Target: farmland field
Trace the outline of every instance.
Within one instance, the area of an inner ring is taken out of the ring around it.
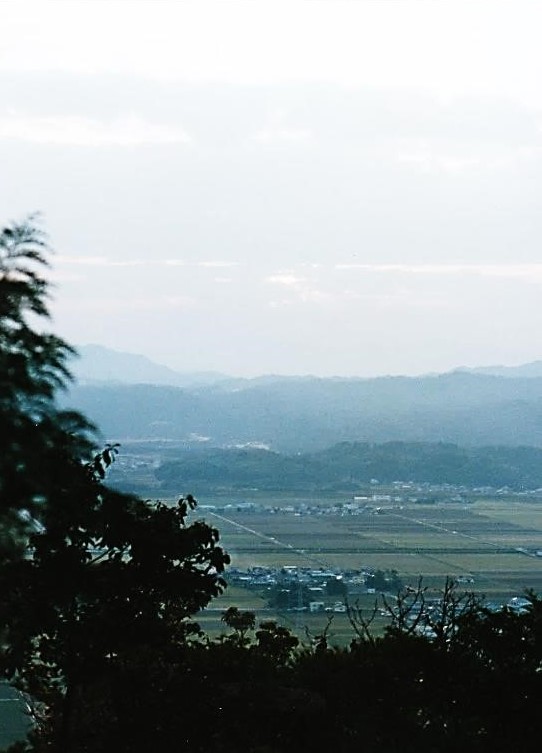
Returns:
[[[396,569],[405,583],[415,582],[421,574],[428,585],[441,583],[446,575],[471,577],[475,580],[469,588],[490,598],[508,599],[529,588],[542,593],[542,557],[535,554],[542,549],[542,502],[483,499],[468,504],[445,502],[430,505],[408,504],[397,505],[380,503],[378,508],[363,506],[353,514],[347,514],[326,499],[296,499],[286,494],[282,504],[278,494],[268,501],[258,496],[256,509],[248,510],[224,502],[202,512],[208,520],[219,528],[223,544],[232,556],[232,565],[239,567],[290,565],[349,569]]]

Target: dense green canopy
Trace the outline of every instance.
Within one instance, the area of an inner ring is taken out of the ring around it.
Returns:
[[[42,272],[47,263],[48,246],[32,220],[5,228],[0,235],[0,489],[1,556],[0,561],[0,669],[32,698],[38,742],[66,752],[75,748],[74,736],[76,700],[89,684],[105,681],[129,661],[171,641],[184,641],[197,627],[188,620],[225,586],[220,576],[229,558],[218,545],[218,531],[201,521],[187,523],[187,515],[197,504],[190,495],[173,506],[153,504],[108,488],[104,483],[105,472],[115,456],[116,446],[92,453],[92,428],[80,414],[57,410],[55,394],[69,379],[67,360],[73,350],[58,337],[38,330],[39,323],[48,316],[47,303],[48,287]]]

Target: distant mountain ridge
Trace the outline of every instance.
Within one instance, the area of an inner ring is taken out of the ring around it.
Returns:
[[[499,365],[480,367],[460,367],[455,371],[477,374],[496,376],[507,378],[538,378],[542,377],[542,359],[527,363],[515,366],[509,366]]]
[[[215,372],[179,372],[161,364],[155,362],[143,355],[117,351],[97,344],[90,344],[77,347],[78,357],[71,363],[71,370],[78,383],[98,383],[102,382],[132,384],[148,384],[167,385],[181,387],[189,387],[198,384],[210,384],[229,379],[225,375]]]
[[[442,442],[468,446],[497,445],[542,447],[542,376],[504,376],[461,370],[439,375],[412,377],[338,378],[266,376],[254,379],[235,378],[213,373],[180,374],[139,356],[118,353],[113,367],[98,363],[98,356],[111,364],[110,350],[84,348],[79,369],[74,370],[79,379],[62,399],[63,405],[81,410],[98,426],[107,440],[162,440],[180,442],[196,447],[203,443],[217,447],[260,445],[281,452],[316,452],[339,442]],[[95,370],[86,367],[89,358],[95,358]]]
[[[100,427],[105,439],[118,441],[159,439],[199,444],[204,440],[210,445],[222,447],[259,443],[281,452],[301,452],[316,451],[344,441],[386,442],[391,441],[420,442],[449,442],[467,446],[495,444],[542,446],[542,379],[508,379],[485,375],[455,374],[441,377],[380,379],[351,381],[311,380],[303,383],[286,381],[266,385],[226,388],[220,384],[181,389],[167,385],[77,384],[61,399],[64,406],[79,409]]]
[[[225,387],[235,388],[239,384],[255,386],[270,385],[287,381],[302,383],[320,378],[309,375],[288,376],[273,374],[267,374],[252,378],[235,377],[215,371],[195,372],[181,372],[159,363],[143,355],[119,351],[97,344],[77,345],[78,357],[72,362],[71,369],[78,383],[150,384],[175,386],[180,388],[220,384]],[[448,373],[476,374],[509,378],[542,378],[542,359],[515,366],[498,365],[477,367],[461,366]],[[364,377],[337,377],[325,377],[326,381],[351,381],[377,379],[401,379],[409,377],[398,377],[386,376],[370,378]],[[446,374],[431,373],[409,378],[415,379],[442,376]]]

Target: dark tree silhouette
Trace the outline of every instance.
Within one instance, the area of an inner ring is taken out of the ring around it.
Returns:
[[[31,697],[34,711],[34,750],[83,751],[99,715],[106,707],[114,720],[113,686],[121,668],[172,643],[184,643],[199,627],[189,619],[226,586],[220,575],[229,559],[218,544],[218,532],[199,519],[189,525],[186,518],[197,502],[189,495],[173,506],[149,502],[109,489],[104,483],[105,473],[117,450],[113,445],[91,455],[92,428],[80,414],[57,410],[54,394],[70,379],[66,361],[73,351],[61,338],[39,332],[34,326],[47,316],[48,285],[40,270],[47,264],[48,247],[43,235],[32,220],[5,228],[0,235],[0,502],[2,545],[0,560],[0,666],[3,674]]]
[[[0,231],[0,435],[2,444],[0,455],[0,558],[14,556],[17,546],[24,546],[24,534],[37,524],[32,519],[39,519],[45,506],[58,490],[58,479],[54,472],[62,453],[83,458],[90,450],[89,434],[92,427],[79,413],[58,410],[54,401],[56,391],[65,387],[69,378],[67,362],[73,351],[69,345],[53,334],[40,331],[33,325],[49,317],[47,283],[40,272],[46,267],[49,249],[44,235],[33,220],[29,219],[23,223],[11,225]]]

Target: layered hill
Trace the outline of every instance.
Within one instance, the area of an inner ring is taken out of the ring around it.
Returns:
[[[442,443],[414,443],[394,442],[378,444],[356,442],[339,444],[318,453],[287,455],[259,449],[228,449],[210,448],[178,452],[177,458],[162,463],[156,471],[156,476],[165,491],[189,488],[197,492],[221,489],[298,490],[354,490],[375,480],[383,484],[398,481],[437,485],[445,484],[469,487],[507,487],[514,490],[535,489],[542,487],[542,449],[525,447],[484,447],[468,448]]]
[[[76,385],[64,399],[65,404],[80,409],[100,427],[106,439],[158,439],[194,442],[205,441],[218,446],[257,443],[276,450],[292,452],[313,451],[344,441],[384,442],[393,440],[450,442],[468,446],[493,444],[542,446],[542,379],[515,379],[466,374],[451,374],[438,377],[355,380],[310,379],[299,382],[287,380],[266,384],[248,383],[234,388],[218,387],[179,388],[156,385]]]
[[[204,442],[214,446],[233,446],[254,444],[283,452],[314,452],[340,442],[441,442],[469,446],[497,445],[542,447],[542,378],[457,371],[446,374],[416,377],[334,378],[266,376],[253,379],[230,378],[215,374],[181,374],[125,354],[115,354],[107,368],[107,353],[99,353],[101,366],[79,371],[79,378],[63,402],[81,410],[102,429],[105,440],[152,439],[183,441],[195,447]],[[89,373],[115,374],[112,380],[89,378]],[[87,352],[82,361],[88,363],[92,353]],[[162,379],[162,383],[148,383],[148,379]],[[537,373],[531,365],[528,373]]]

